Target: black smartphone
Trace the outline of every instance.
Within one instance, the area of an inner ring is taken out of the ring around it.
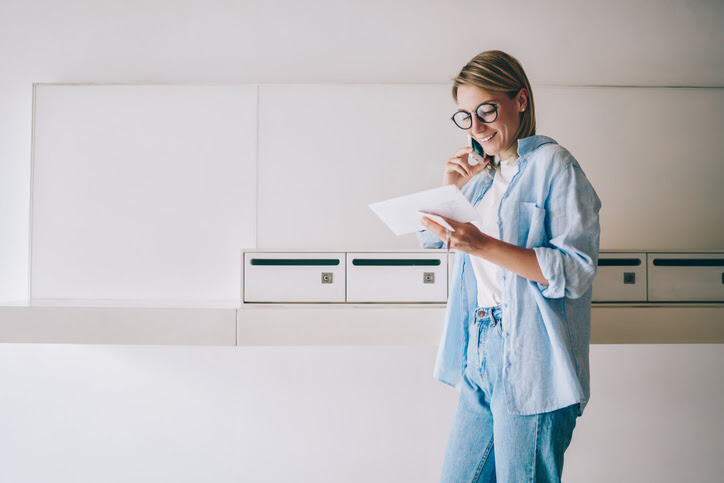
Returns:
[[[486,155],[481,144],[476,140],[474,138],[470,137],[471,143],[471,147],[473,147],[474,151],[478,154],[479,154],[484,160],[487,155]]]
[[[485,152],[481,144],[476,140],[472,136],[468,135],[468,146],[473,148],[474,152],[469,154],[468,159],[468,163],[473,166],[485,162],[485,160],[488,156]],[[490,163],[484,168],[489,171],[493,168]]]

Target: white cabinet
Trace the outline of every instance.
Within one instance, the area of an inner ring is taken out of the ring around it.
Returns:
[[[306,302],[311,303],[446,303],[449,283],[449,270],[448,255],[445,249],[422,249],[424,250],[348,252],[333,250],[315,252],[309,251],[261,251],[251,250],[242,252],[242,304],[271,302],[284,303]]]
[[[724,253],[648,253],[648,302],[660,301],[665,302],[724,302]]]
[[[281,303],[428,303],[445,304],[454,275],[455,252],[449,254],[443,249],[404,250],[348,252],[344,250],[306,251],[242,251],[242,304],[274,302]],[[691,252],[685,253],[602,251],[599,255],[597,274],[593,282],[593,303],[708,302],[724,302],[724,252]]]
[[[597,272],[593,282],[593,302],[645,302],[647,296],[646,253],[600,253]]]
[[[243,252],[243,302],[345,302],[345,253],[323,252]]]
[[[35,89],[31,218],[30,306],[65,306],[189,308],[232,308],[238,304],[240,290],[238,273],[240,247],[248,246],[256,241],[257,199],[257,94],[256,85],[37,85]]]
[[[347,254],[347,302],[430,302],[445,303],[447,298],[448,274],[447,253],[415,253],[352,252]]]

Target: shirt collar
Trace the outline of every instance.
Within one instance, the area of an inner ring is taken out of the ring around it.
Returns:
[[[516,159],[515,164],[520,164],[519,169],[524,169],[528,161],[524,155],[534,150],[541,145],[549,143],[558,143],[553,139],[543,135],[534,135],[527,137],[518,139],[518,147],[517,149],[519,157]],[[481,179],[481,187],[492,182],[493,176],[489,170],[483,170],[484,174]]]
[[[540,146],[549,143],[553,143],[558,144],[555,140],[549,137],[541,135],[533,135],[528,137],[518,139],[518,146],[517,151],[519,156],[522,157],[527,153],[534,150]]]

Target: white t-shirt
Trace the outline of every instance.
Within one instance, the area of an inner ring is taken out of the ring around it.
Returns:
[[[482,219],[481,223],[474,223],[482,232],[497,239],[500,238],[498,223],[498,212],[502,196],[507,189],[513,176],[517,173],[517,155],[501,162],[500,169],[495,175],[492,185],[475,206]],[[470,255],[476,279],[478,292],[477,301],[478,307],[490,307],[502,304],[502,268],[482,258]]]

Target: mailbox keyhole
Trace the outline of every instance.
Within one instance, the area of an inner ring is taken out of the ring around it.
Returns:
[[[434,272],[424,272],[423,275],[423,283],[427,284],[431,284],[434,283]]]
[[[633,272],[624,272],[624,276],[623,278],[624,284],[635,284],[635,273]]]
[[[323,272],[321,275],[321,283],[324,284],[329,284],[333,283],[333,273],[329,272]]]

